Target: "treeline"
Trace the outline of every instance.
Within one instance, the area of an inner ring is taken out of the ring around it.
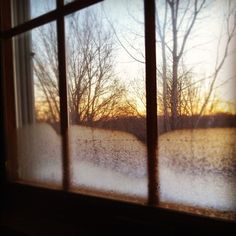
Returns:
[[[146,139],[146,117],[141,118],[137,117],[119,117],[121,118],[112,119],[104,121],[94,122],[93,127],[101,128],[106,129],[122,131],[128,132],[136,136],[140,140],[145,143]],[[182,129],[205,128],[228,127],[236,127],[236,115],[226,114],[217,114],[215,115],[209,115],[201,117],[196,128],[194,125],[200,116],[185,116],[179,117],[177,124],[177,129]],[[164,121],[163,116],[158,116],[158,130],[159,134],[164,134]]]
[[[127,117],[121,117],[105,120],[94,121],[92,124],[84,123],[77,124],[80,125],[97,128],[127,132],[132,134],[136,136],[141,142],[146,142],[146,117],[129,116]],[[177,129],[182,129],[205,128],[214,128],[219,127],[223,128],[230,127],[236,127],[236,115],[222,113],[221,114],[202,116],[200,120],[199,120],[199,116],[185,116],[179,117],[177,124]],[[164,133],[164,116],[158,116],[158,131],[159,135]],[[60,125],[58,122],[54,123],[48,122],[52,125],[57,132],[60,133]],[[197,127],[195,127],[197,119],[199,121]],[[43,122],[42,120],[38,120],[38,122]]]

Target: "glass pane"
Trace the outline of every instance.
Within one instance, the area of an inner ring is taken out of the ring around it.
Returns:
[[[109,197],[138,201],[144,201],[147,197],[147,171],[146,132],[144,66],[144,31],[143,24],[139,24],[136,19],[143,20],[143,1],[117,1],[109,0],[83,10],[71,15],[66,18],[67,66],[67,75],[69,87],[70,140],[72,183],[72,190]],[[131,10],[134,15],[130,15]]]
[[[34,18],[35,18],[49,12],[56,9],[56,0],[11,0],[12,4],[12,21],[13,26],[16,26]]]
[[[61,186],[62,178],[62,163],[60,125],[59,113],[58,76],[57,47],[56,24],[50,23],[14,38],[15,79],[16,85],[17,128],[17,162],[18,167],[17,172],[19,180],[36,184],[46,185],[52,187],[57,187]]]
[[[211,1],[207,3],[200,0],[195,11],[194,1],[182,1],[177,5],[175,0],[173,5],[164,0],[156,2],[157,47],[158,69],[158,97],[159,139],[159,172],[161,200],[165,206],[218,217],[236,218],[236,190],[235,186],[236,166],[236,130],[235,126],[236,110],[236,99],[234,90],[236,82],[234,66],[236,49],[235,26],[235,1]],[[178,11],[177,19],[170,13]]]
[[[79,1],[77,0],[64,0],[64,4],[66,4],[70,3],[74,1]]]

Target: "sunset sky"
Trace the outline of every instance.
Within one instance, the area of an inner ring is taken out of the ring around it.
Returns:
[[[183,57],[184,65],[192,71],[193,81],[197,81],[205,79],[201,84],[202,92],[202,97],[208,92],[210,83],[217,63],[217,49],[219,44],[218,65],[224,52],[227,37],[225,16],[227,12],[227,1],[215,0],[217,1],[208,1],[205,9],[203,9],[194,27],[186,46],[186,52]],[[143,1],[124,1],[126,0],[116,1],[109,0],[102,3],[104,12],[113,24],[119,39],[131,55],[141,61],[145,61],[141,54],[144,53],[143,44],[144,46],[143,31]],[[218,110],[235,112],[235,108],[236,96],[234,90],[236,86],[236,72],[234,68],[236,48],[236,38],[235,36],[230,45],[228,56],[217,78],[214,88],[213,95],[218,99]],[[118,57],[122,68],[122,73],[129,79],[132,70],[133,77],[141,79],[140,73],[144,70],[144,65],[136,61],[120,46],[122,52]],[[163,6],[163,0],[156,2],[158,8],[161,16]],[[157,64],[160,62],[161,52],[157,46]],[[133,47],[140,49],[135,51]],[[170,36],[166,41],[171,40]],[[233,22],[231,19],[231,28]],[[117,42],[118,46],[121,43]]]
[[[139,88],[139,94],[145,93],[144,79],[145,75],[144,53],[143,0],[137,0],[129,1],[123,0],[107,0],[89,8],[105,19],[104,28],[110,28],[114,33],[114,45],[115,65],[114,70],[117,77],[125,83],[130,92],[130,97],[134,96],[134,89],[137,90],[137,88],[132,88],[134,81]],[[224,20],[227,7],[226,1],[216,0],[209,0],[199,16],[199,20],[196,23],[186,46],[186,52],[183,58],[183,62],[187,69],[191,69],[193,82],[201,81],[202,96],[204,97],[208,91],[212,77],[210,76],[214,73],[217,59],[217,49],[219,43],[219,62],[224,51],[226,36],[226,29]],[[236,37],[233,38],[227,59],[217,78],[214,88],[213,94],[217,99],[218,103],[217,107],[217,111],[231,112],[236,113],[235,109],[236,97],[234,90],[236,86],[236,71],[234,68],[236,48]],[[43,11],[42,5],[46,1],[35,1],[31,0],[32,8],[32,17],[40,15]],[[55,1],[51,0],[46,2],[51,10],[55,7]],[[164,0],[156,1],[158,9],[162,10]],[[157,65],[160,60],[161,52],[157,46]],[[137,99],[137,103],[140,108],[140,112],[143,108],[142,102]],[[170,37],[166,39],[171,41]]]

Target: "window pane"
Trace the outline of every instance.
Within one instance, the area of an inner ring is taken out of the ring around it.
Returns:
[[[61,142],[59,112],[58,77],[57,46],[56,24],[50,23],[14,38],[15,79],[16,85],[17,128],[17,140],[18,144],[17,148],[18,174],[19,180],[55,187],[61,186],[62,177],[61,150]]]
[[[156,2],[156,8],[158,75],[158,97],[159,139],[159,164],[161,201],[167,206],[202,214],[205,213],[213,216],[232,217],[236,218],[236,190],[235,185],[236,167],[236,130],[235,126],[236,104],[236,99],[234,90],[236,81],[233,65],[235,57],[235,1],[211,1],[207,4],[200,0],[197,6],[198,13],[194,12],[194,1],[181,1],[178,6],[175,0],[173,5],[164,0]],[[177,19],[170,13],[178,11]]]
[[[71,15],[66,18],[67,66],[67,75],[69,87],[70,140],[72,190],[121,199],[138,200],[145,200],[147,196],[147,169],[146,134],[144,66],[144,27],[136,19],[143,20],[143,8],[142,1],[115,1],[111,0],[93,6]],[[130,15],[131,10],[135,15]]]
[[[12,2],[12,12],[13,26],[18,26],[16,25],[21,24],[27,21],[42,15],[50,11],[55,10],[56,6],[56,0],[11,0]]]
[[[64,4],[66,4],[70,3],[74,1],[79,1],[77,0],[64,0]]]

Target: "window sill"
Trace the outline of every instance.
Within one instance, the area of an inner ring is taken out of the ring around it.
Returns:
[[[5,227],[26,233],[26,235],[48,235],[49,231],[53,235],[72,235],[80,230],[86,235],[103,234],[114,232],[117,235],[121,235],[126,232],[126,228],[138,233],[142,232],[142,234],[152,232],[158,233],[179,235],[180,233],[217,234],[225,235],[229,233],[236,233],[236,222],[228,221],[180,212],[170,209],[166,209],[159,207],[156,208],[113,200],[79,194],[62,192],[64,191],[53,190],[16,183],[9,183],[7,187],[1,220],[0,227]],[[113,231],[108,230],[112,227]],[[118,229],[114,231],[114,227]]]

